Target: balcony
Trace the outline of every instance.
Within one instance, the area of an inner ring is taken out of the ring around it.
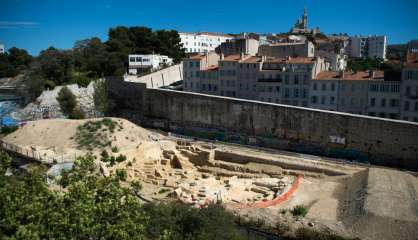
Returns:
[[[282,79],[276,78],[258,78],[258,80],[256,81],[261,82],[270,82],[281,83],[282,81]]]

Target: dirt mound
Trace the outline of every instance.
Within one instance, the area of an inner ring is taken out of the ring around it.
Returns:
[[[3,142],[17,146],[27,151],[35,151],[43,156],[56,157],[61,155],[70,156],[80,156],[86,154],[88,149],[82,148],[76,138],[76,132],[88,122],[92,122],[103,121],[102,117],[97,119],[81,120],[55,119],[33,121],[27,124],[13,133],[3,138]],[[111,118],[110,120],[115,123],[118,127],[106,136],[110,143],[105,149],[110,152],[112,147],[118,148],[118,152],[128,151],[137,149],[140,145],[151,140],[152,136],[148,131],[126,120],[117,118]],[[104,149],[96,148],[91,151],[94,153],[99,153]]]
[[[370,169],[356,174],[347,182],[346,197],[340,208],[340,216],[346,227],[354,235],[364,239],[414,239],[418,234],[418,179],[407,173],[394,170],[375,168]]]

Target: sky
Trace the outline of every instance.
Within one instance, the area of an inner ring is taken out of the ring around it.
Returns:
[[[62,49],[73,47],[75,41],[97,36],[106,41],[109,28],[117,26],[146,26],[155,29],[172,29],[191,32],[198,31],[205,31],[231,33],[249,32],[268,33],[274,33],[287,32],[302,14],[304,6],[308,7],[309,21],[309,27],[320,27],[321,31],[327,34],[336,33],[347,33],[351,35],[387,35],[389,44],[404,43],[412,39],[418,39],[418,0],[351,0],[347,1],[329,0],[265,0],[259,1],[241,0],[237,1],[219,0],[204,1],[200,0],[48,0],[0,0],[0,43],[5,44],[6,48],[16,47],[27,49],[31,54],[36,55],[42,50],[52,46]]]

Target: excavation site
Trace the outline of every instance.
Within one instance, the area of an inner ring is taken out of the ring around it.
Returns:
[[[50,173],[58,178],[60,170],[70,167],[77,157],[89,154],[95,155],[97,167],[105,177],[114,174],[119,169],[124,169],[127,174],[126,182],[140,181],[143,187],[142,194],[143,201],[179,201],[202,209],[212,203],[219,203],[238,216],[248,219],[263,219],[267,224],[274,225],[279,220],[287,224],[291,230],[303,226],[324,230],[365,239],[415,239],[418,234],[418,180],[415,173],[349,162],[344,160],[320,157],[289,152],[210,141],[198,140],[168,133],[145,129],[126,120],[117,118],[99,118],[88,120],[42,120],[31,122],[4,138],[2,142],[3,148],[20,158],[46,164],[55,169]],[[304,217],[295,216],[292,212],[298,206],[303,206],[308,210]]]

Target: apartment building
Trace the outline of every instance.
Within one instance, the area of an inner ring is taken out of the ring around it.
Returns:
[[[4,54],[5,52],[5,48],[4,44],[0,44],[0,54]]]
[[[259,46],[259,42],[258,40],[246,37],[242,37],[240,38],[228,39],[215,49],[215,51],[219,54],[223,54],[226,56],[230,55],[234,55],[243,53],[246,55],[250,55],[254,56],[257,55]]]
[[[224,34],[205,32],[190,33],[184,32],[179,32],[180,40],[181,38],[181,43],[185,49],[187,53],[204,53],[212,51],[222,43],[228,40],[233,38],[233,36]]]
[[[224,96],[235,97],[277,103],[288,104],[307,107],[309,98],[308,94],[310,81],[316,74],[330,67],[323,59],[319,58],[297,57],[277,58],[262,56],[254,56],[241,54],[231,55],[225,57],[221,54],[219,60],[218,65],[205,63],[203,56],[194,56],[184,61],[184,90]],[[192,70],[196,64],[203,67],[198,69],[198,73]],[[191,64],[190,62],[200,62]],[[191,76],[189,72],[194,72]]]
[[[134,75],[140,74],[141,72],[150,71],[154,71],[159,69],[165,66],[169,66],[173,64],[173,59],[168,57],[168,56],[156,54],[130,54],[128,57],[128,61],[129,65],[128,69],[128,73]]]
[[[199,92],[217,95],[219,83],[217,67],[220,56],[214,52],[209,52],[204,54],[198,54],[191,57],[183,60],[183,87],[185,91],[195,92]],[[210,70],[211,74],[207,74]]]
[[[404,65],[402,72],[402,82],[401,89],[402,93],[401,102],[401,119],[409,121],[413,121],[418,122],[418,53],[412,52],[407,54],[407,61]]]
[[[310,107],[314,108],[351,113],[396,119],[400,119],[400,82],[396,81],[385,81],[383,71],[340,72],[334,72],[326,71],[318,74],[311,83],[310,96],[311,100]]]
[[[284,58],[288,56],[295,57],[314,57],[315,52],[315,48],[313,43],[309,41],[304,41],[306,42],[292,42],[278,43],[260,46],[259,49],[258,53],[260,56],[264,56],[280,58]]]
[[[209,62],[202,54],[184,61],[184,91],[189,91],[254,100],[342,112],[418,122],[418,61],[406,63],[402,73],[402,81],[386,80],[383,71],[362,71],[356,72],[346,71],[327,71],[330,67],[328,62],[322,58],[294,57],[278,58],[262,56],[254,56],[241,54],[226,56],[216,54],[217,58]],[[190,61],[200,62],[189,65]]]
[[[357,58],[375,58],[386,59],[386,55],[387,41],[386,36],[371,36],[367,37],[363,36],[355,36],[349,38],[349,42],[347,52],[350,57]]]

